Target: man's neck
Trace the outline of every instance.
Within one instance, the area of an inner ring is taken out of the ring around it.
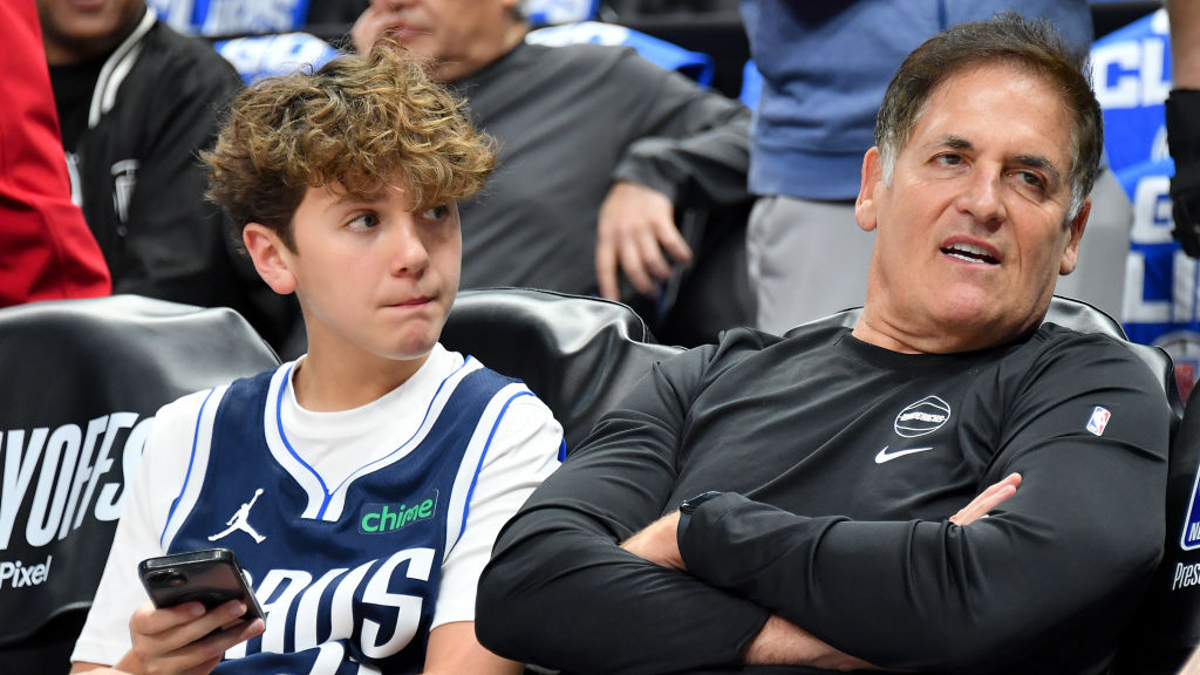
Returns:
[[[505,27],[500,37],[494,44],[494,48],[480,53],[479,57],[466,61],[442,62],[433,64],[430,69],[431,79],[441,83],[453,83],[481,71],[510,53],[524,40],[529,28],[528,24],[523,21],[513,21]]]
[[[873,311],[869,299],[852,331],[853,335],[861,341],[899,353],[914,354],[953,354],[988,349],[1010,343],[1034,332],[1040,324],[1044,311],[1034,319],[1021,325],[967,325],[960,323],[945,325],[920,325],[879,312]]]

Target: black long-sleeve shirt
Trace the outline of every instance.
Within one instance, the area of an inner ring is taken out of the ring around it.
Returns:
[[[1046,325],[1027,339],[1002,348],[958,355],[902,355],[858,341],[844,328],[799,328],[786,339],[734,330],[718,345],[700,348],[660,364],[538,490],[500,536],[478,594],[477,631],[484,645],[505,656],[578,673],[767,672],[741,665],[741,653],[771,613],[779,614],[840,649],[884,667],[937,672],[1102,673],[1162,551],[1169,410],[1161,389],[1145,366],[1117,341]],[[705,503],[692,517],[680,546],[688,574],[643,561],[615,545],[689,497],[708,489],[734,492]],[[946,519],[988,486],[1016,470],[1025,478],[1016,494],[986,518],[963,528]]]

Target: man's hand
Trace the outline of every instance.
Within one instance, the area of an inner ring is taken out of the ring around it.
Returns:
[[[675,262],[683,264],[691,260],[692,252],[675,225],[673,204],[665,195],[653,189],[626,181],[618,181],[610,189],[599,211],[595,262],[599,289],[602,296],[614,300],[619,300],[618,264],[635,289],[645,295],[653,295],[656,289],[655,282],[667,279],[671,273],[671,267],[664,255],[664,249]]]
[[[358,53],[364,55],[368,54],[375,43],[383,34],[392,16],[390,12],[378,12],[373,6],[369,6],[355,22],[350,32],[351,42]]]
[[[1020,474],[1014,473],[988,488],[955,514],[949,518],[950,522],[963,527],[981,518],[986,518],[988,513],[1014,494],[1021,482],[1022,478]]]
[[[620,547],[656,564],[680,570],[687,570],[678,547],[677,532],[680,512],[674,511],[652,523],[622,543]],[[1014,495],[1022,480],[1021,474],[1012,473],[986,490],[948,519],[962,528],[984,517],[1006,499]]]
[[[757,665],[803,665],[830,670],[851,670],[866,669],[879,670],[876,666],[838,650],[799,627],[776,615],[771,615],[760,631],[747,647],[743,659],[746,664]]]
[[[747,664],[803,665],[832,670],[880,669],[874,665],[836,649],[799,627],[773,614],[748,646],[743,658]],[[621,544],[622,548],[651,562],[670,568],[687,571],[678,547],[677,534],[680,512],[674,511],[650,524]],[[986,517],[988,513],[1015,493],[1022,480],[1021,474],[1013,473],[988,488],[950,518],[950,522],[962,527]]]
[[[226,650],[264,631],[264,623],[261,618],[214,632],[244,614],[246,607],[241,601],[233,600],[208,611],[198,602],[191,602],[169,608],[157,609],[148,601],[135,611],[129,623],[132,645],[131,649],[114,667],[120,671],[144,675],[174,674],[187,675],[204,675],[212,671],[220,661]]]
[[[686,570],[678,547],[677,532],[680,515],[678,511],[674,511],[654,522],[625,541],[620,546],[644,559],[657,564],[679,570]]]

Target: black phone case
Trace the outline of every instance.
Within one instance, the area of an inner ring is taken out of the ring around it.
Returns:
[[[209,610],[230,600],[241,599],[246,603],[247,610],[242,619],[247,621],[264,616],[262,610],[248,585],[232,551],[222,548],[213,548],[152,558],[142,561],[138,567],[139,576],[156,607],[165,608],[192,601],[199,601]]]

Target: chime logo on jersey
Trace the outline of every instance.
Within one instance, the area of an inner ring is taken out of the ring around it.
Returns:
[[[1087,431],[1097,436],[1102,435],[1111,416],[1111,412],[1101,406],[1096,406],[1093,411],[1086,426]]]
[[[410,503],[390,504],[371,503],[363,506],[359,520],[359,532],[363,534],[379,534],[396,531],[432,517],[436,512],[436,506],[438,499],[438,492],[435,488],[425,499],[414,500]]]
[[[902,437],[913,438],[929,434],[941,428],[951,416],[950,405],[938,396],[927,396],[903,409],[897,416],[894,422],[895,433]]]
[[[1184,526],[1180,543],[1181,549],[1186,551],[1200,548],[1200,504],[1198,504],[1198,488],[1200,488],[1200,469],[1193,482],[1193,487],[1188,505],[1188,510],[1184,522]]]

